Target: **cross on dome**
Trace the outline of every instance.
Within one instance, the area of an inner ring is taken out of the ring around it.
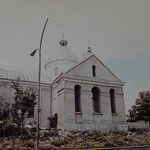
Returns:
[[[91,48],[90,41],[88,41],[88,47],[87,54],[92,54],[92,49]]]
[[[65,46],[69,43],[65,40],[64,36],[64,33],[62,33],[62,41],[61,39],[59,43],[61,46]]]

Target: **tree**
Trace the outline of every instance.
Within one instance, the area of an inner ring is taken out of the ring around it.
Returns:
[[[144,120],[145,122],[149,122],[150,125],[150,91],[146,90],[144,91],[140,91],[138,95],[138,97],[135,102],[135,105],[132,106],[130,110],[129,108],[129,112],[128,110],[129,113],[128,117],[129,121],[130,119],[135,121],[140,120]]]
[[[0,121],[5,120],[7,120],[9,117],[9,103],[7,103],[3,98],[1,99],[0,100]]]
[[[12,87],[15,91],[15,95],[14,98],[15,102],[16,103],[12,104],[12,108],[11,112],[13,120],[13,122],[17,123],[18,127],[22,127],[23,128],[24,126],[24,121],[26,112],[27,113],[29,114],[34,108],[36,104],[36,97],[37,99],[36,91],[31,88],[26,88],[24,91],[23,89],[19,84],[18,82],[14,82],[13,80],[12,84],[13,83]]]

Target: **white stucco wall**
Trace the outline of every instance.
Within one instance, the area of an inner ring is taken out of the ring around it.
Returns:
[[[40,105],[41,105],[40,109],[41,107],[40,120],[40,126],[44,127],[48,127],[48,121],[47,119],[50,115],[50,85],[46,84],[41,84],[41,100]],[[12,80],[10,80],[0,79],[0,96],[4,98],[4,100],[5,100],[11,104],[14,103],[14,95],[15,97],[14,92],[15,92],[13,88],[11,87],[12,83]],[[38,91],[38,84],[34,82],[25,82],[19,81],[19,83],[25,91],[26,88],[31,88],[37,91]],[[36,123],[37,117],[37,106],[35,106],[34,118],[26,118],[26,122],[30,122],[31,120],[31,122],[35,121]]]
[[[122,87],[103,86],[99,84],[80,83],[81,82],[66,81],[66,86],[64,90],[65,96],[64,107],[65,105],[64,111],[65,109],[64,120],[64,129],[69,130],[81,130],[79,131],[86,130],[99,130],[103,131],[114,130],[127,130],[127,127],[125,123],[125,116],[123,98]],[[92,95],[91,90],[94,86],[98,87],[101,91],[101,113],[103,114],[94,114],[93,111]],[[74,86],[78,83],[81,87],[81,107],[82,113],[75,113]],[[111,112],[110,98],[109,93],[109,89],[111,89],[111,88],[115,89],[116,93],[116,111],[117,115],[113,115]]]
[[[124,83],[117,78],[106,66],[93,55],[88,58],[64,74],[62,78],[64,79],[64,85],[60,86],[62,89],[61,93],[61,97],[59,96],[58,95],[59,102],[58,100],[58,105],[63,106],[65,107],[59,107],[59,109],[62,109],[63,115],[61,113],[62,121],[65,130],[99,130],[103,131],[114,130],[123,130],[121,131],[127,130],[127,126],[125,122],[125,109],[124,102],[123,87]],[[93,106],[92,95],[91,91],[93,87],[97,87],[100,89],[101,93],[101,113],[93,113]],[[75,107],[74,86],[78,83],[81,87],[81,113],[75,113]],[[117,114],[112,114],[111,111],[110,93],[109,92],[110,88],[115,90],[116,113]],[[92,66],[95,65],[96,67],[96,77],[93,77],[92,70]],[[59,84],[61,84],[61,80],[60,79]]]
[[[77,66],[72,69],[68,72],[66,72],[70,75],[74,76],[87,77],[91,78],[93,77],[92,70],[92,66],[95,65],[96,67],[96,77],[97,79],[101,79],[105,81],[106,80],[117,82],[119,79],[107,68],[106,67],[102,62],[95,57],[95,55],[92,55],[92,56],[88,58],[84,61],[82,62]]]
[[[125,122],[125,114],[123,88],[124,83],[117,78],[113,73],[94,56],[90,56],[90,57],[78,65],[67,72],[58,76],[52,84],[51,83],[52,89],[52,94],[51,91],[50,84],[41,84],[41,100],[40,104],[41,108],[40,117],[40,127],[48,127],[48,121],[47,119],[50,115],[51,111],[53,116],[56,112],[58,115],[58,123],[57,127],[64,130],[77,130],[81,131],[86,130],[102,130],[100,131],[118,130],[127,131],[127,126]],[[93,106],[91,89],[94,87],[98,87],[101,91],[101,113],[93,113]],[[81,113],[75,113],[74,87],[78,83],[81,87]],[[14,93],[11,87],[5,83],[0,86],[0,95],[2,95],[11,103],[13,98]],[[111,89],[115,90],[116,109],[116,113],[115,115],[111,113],[111,107],[109,91]],[[31,82],[25,81],[27,82],[20,82],[24,89],[30,87],[37,89],[39,85],[35,82]],[[37,121],[37,107],[35,107],[35,113],[34,118],[30,118],[25,121]],[[96,65],[96,77],[92,77],[92,65]],[[51,69],[51,65],[47,64],[48,71],[52,69],[54,72],[54,64]],[[65,65],[61,63],[61,68],[64,72]],[[0,84],[4,82],[3,80],[0,80]],[[6,80],[5,81],[10,83],[12,81]],[[52,109],[51,106],[51,96],[52,98]]]
[[[50,90],[50,86],[42,86],[41,89],[41,114],[40,123],[42,127],[48,127],[49,125],[48,117],[50,117],[50,93],[51,95]]]

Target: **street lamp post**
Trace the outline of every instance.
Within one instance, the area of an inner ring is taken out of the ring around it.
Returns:
[[[40,122],[39,124],[40,120],[40,103],[41,89],[41,53],[42,45],[43,37],[45,30],[48,20],[49,19],[47,19],[44,25],[44,26],[41,36],[40,41],[40,45],[39,49],[34,50],[34,51],[29,55],[34,56],[37,51],[39,52],[39,69],[38,76],[39,74],[38,78],[39,76],[38,81],[38,94],[37,109],[37,121],[36,136],[36,150],[39,150],[39,132]]]

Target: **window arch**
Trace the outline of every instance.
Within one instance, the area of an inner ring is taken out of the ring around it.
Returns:
[[[74,86],[75,100],[75,112],[81,112],[81,86],[80,85],[76,85]]]
[[[115,90],[114,89],[110,89],[109,94],[110,92],[110,97],[111,107],[111,111],[112,113],[116,113],[116,108],[115,95]]]
[[[93,87],[91,91],[93,95],[92,94],[93,105],[93,109],[94,113],[100,113],[101,112],[100,107],[100,89],[97,87]]]
[[[92,73],[93,77],[96,77],[96,66],[94,65],[92,65]]]

